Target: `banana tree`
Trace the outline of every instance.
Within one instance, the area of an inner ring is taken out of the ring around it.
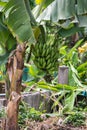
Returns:
[[[17,119],[18,121],[18,112],[19,104],[21,97],[21,87],[22,75],[24,64],[24,58],[25,54],[26,46],[30,45],[35,42],[34,34],[33,33],[31,24],[34,25],[36,24],[35,20],[31,12],[29,0],[18,0],[20,1],[14,0],[5,0],[7,1],[2,0],[1,2],[0,0],[0,48],[2,51],[2,53],[0,53],[0,64],[4,62],[5,64],[6,62],[6,68],[7,72],[6,77],[6,86],[8,90],[8,93],[9,97],[7,107],[7,111],[6,130],[17,130],[18,128]]]
[[[0,63],[4,62],[6,63],[7,61],[7,76],[8,74],[6,81],[10,82],[8,84],[7,82],[7,87],[10,87],[9,92],[9,99],[7,107],[7,118],[8,116],[7,125],[7,130],[11,130],[11,129],[15,130],[18,128],[17,123],[18,108],[20,100],[21,80],[24,63],[24,57],[27,44],[28,45],[32,45],[30,44],[35,43],[35,40],[31,25],[36,26],[36,22],[31,12],[29,1],[30,0],[0,0],[0,49],[2,50],[3,54],[0,53]],[[67,18],[69,22],[75,22],[71,19],[78,17],[74,17],[75,10],[74,9],[75,0],[73,0],[72,4],[71,4],[69,0],[62,0],[62,4],[60,5],[60,11],[58,11],[59,8],[58,8],[60,0],[49,0],[49,2],[48,2],[45,0],[43,0],[38,8],[38,12],[36,16],[36,18],[38,17],[37,21],[46,20],[50,20],[49,18],[52,18],[54,23],[56,19],[57,20],[59,20],[57,22],[62,20],[66,21]],[[85,6],[86,0],[82,0],[84,1],[82,3],[81,0],[78,0],[76,4],[78,5],[78,14],[81,16],[83,16],[82,14],[86,13],[86,9],[87,7]],[[39,15],[42,11],[42,7],[46,8],[47,9],[43,11],[44,15]],[[53,12],[48,10],[50,5],[52,7],[51,10],[55,10]],[[65,5],[65,10],[61,10]],[[62,16],[61,19],[58,19],[59,16]],[[50,13],[47,17],[46,13],[48,14],[48,12]],[[82,19],[80,16],[79,20],[83,20]],[[49,19],[45,19],[44,16],[46,17]],[[52,5],[49,3],[53,2]],[[82,5],[84,6],[82,8],[81,4]],[[52,13],[52,17],[50,14]],[[76,19],[74,19],[75,21],[76,23]],[[60,15],[58,14],[59,12],[60,14]],[[83,25],[83,24],[84,23],[80,24]],[[15,106],[17,107],[12,107]],[[81,6],[81,10],[80,9]],[[66,15],[65,13],[66,11]],[[11,56],[10,54],[11,52]]]

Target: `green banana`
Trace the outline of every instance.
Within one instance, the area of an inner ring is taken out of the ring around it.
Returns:
[[[51,62],[50,64],[46,66],[46,69],[50,69],[52,65]]]
[[[50,59],[48,59],[47,62],[47,66],[51,63]]]
[[[50,34],[47,39],[47,40],[43,45],[43,42],[39,41],[41,42],[36,43],[33,50],[34,62],[36,66],[40,69],[45,71],[45,70],[49,71],[47,72],[57,70],[58,66],[57,68],[58,64],[58,60],[57,62],[58,56],[58,51],[59,53],[58,49],[58,45],[63,41],[61,37],[58,41],[56,39],[55,41],[55,37],[54,34]]]
[[[43,66],[42,64],[43,68],[45,68],[46,64],[46,62],[43,58]]]
[[[51,56],[49,53],[47,57],[46,55],[46,60],[48,60],[52,57]]]
[[[43,49],[42,52],[41,56],[42,55],[43,58],[45,56],[46,52],[47,51]]]

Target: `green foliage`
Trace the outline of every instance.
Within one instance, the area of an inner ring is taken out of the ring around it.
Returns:
[[[87,124],[85,124],[86,116],[84,113],[80,112],[76,112],[76,113],[70,115],[66,118],[64,122],[66,123],[64,124],[69,124],[75,126],[82,126]]]
[[[62,2],[61,4],[61,0],[54,0],[40,15],[37,20],[39,22],[43,20],[50,21],[52,21],[54,23],[60,24],[60,26],[65,27],[65,24],[69,23],[68,24],[68,25],[72,23],[75,23],[79,25],[79,27],[87,27],[87,19],[86,15],[87,11],[87,7],[85,6],[87,1],[86,0],[80,1],[82,0],[76,2],[75,0],[72,1],[68,0],[62,0]]]
[[[75,66],[77,67],[77,66],[79,62],[79,58],[78,54],[77,49],[83,42],[83,39],[80,40],[79,39],[71,49],[68,48],[68,45],[67,47],[64,43],[64,45],[60,45],[59,57],[58,61],[60,62],[60,65],[64,65],[69,66],[69,62],[70,63]],[[65,41],[65,43],[66,43],[66,42]]]
[[[66,28],[62,28],[57,32],[63,37],[68,37],[73,35],[77,32],[83,31],[84,28],[77,27],[73,25],[73,27],[68,28],[70,27]]]
[[[2,12],[4,7],[5,7],[8,1],[9,0],[0,0],[0,12]]]
[[[58,96],[54,102],[54,106],[58,106],[60,111],[64,114],[72,111],[74,107],[75,100],[78,94],[84,91],[87,87],[83,84],[81,80],[82,76],[83,76],[82,72],[83,70],[86,75],[86,69],[87,63],[84,63],[80,65],[77,65],[80,63],[79,60],[77,49],[83,42],[83,39],[79,40],[72,49],[69,49],[66,45],[62,38],[61,38],[57,35],[59,34],[64,37],[68,37],[77,32],[82,31],[83,31],[83,28],[75,27],[73,23],[79,23],[79,26],[83,27],[87,26],[87,17],[84,16],[87,12],[87,7],[85,3],[86,2],[85,0],[77,2],[76,11],[77,9],[78,18],[76,17],[75,12],[75,0],[73,0],[73,2],[69,0],[62,0],[62,2],[61,2],[57,0],[48,0],[50,1],[44,3],[37,8],[36,11],[36,16],[38,16],[41,12],[43,8],[46,8],[42,14],[38,17],[37,21],[46,20],[51,20],[58,25],[56,27],[54,23],[48,30],[47,30],[49,34],[46,40],[46,31],[45,33],[46,26],[44,30],[41,25],[39,31],[35,25],[34,32],[35,30],[36,32],[35,37],[36,39],[40,38],[39,32],[40,33],[42,33],[42,39],[38,40],[33,50],[33,56],[34,54],[33,60],[37,68],[32,64],[28,66],[28,64],[24,64],[29,68],[29,72],[31,76],[30,78],[29,76],[28,85],[35,85],[33,84],[37,85],[37,88],[48,89],[52,91],[53,92],[51,97],[52,99],[52,96]],[[29,4],[28,4],[23,0],[10,0],[5,3],[0,1],[0,10],[4,13],[0,13],[0,52],[0,62],[1,64],[3,60],[6,64],[6,61],[10,53],[15,47],[17,45],[16,41],[19,43],[27,42],[28,43],[33,43],[35,42],[34,35],[32,30],[31,23],[34,24],[34,20],[31,13]],[[51,74],[53,72],[57,70],[58,66],[58,62],[57,61],[59,57],[59,64],[62,65],[67,65],[69,68],[69,85],[67,85],[59,84],[55,82],[55,84],[49,84],[40,80],[38,83],[35,83],[45,75],[41,72],[43,71]],[[39,120],[41,120],[40,116],[41,114],[40,112],[35,110],[34,108],[30,108],[28,105],[23,102],[22,101],[19,107],[19,126],[24,125],[28,119]],[[80,113],[77,113],[70,115],[67,119],[66,123],[69,123],[77,126],[82,125],[84,124],[85,116]],[[34,0],[30,0],[30,4],[33,8],[34,4]],[[2,111],[0,116],[4,116]],[[3,12],[3,7],[5,7]],[[32,81],[32,76],[34,80]],[[30,83],[29,81],[30,79],[31,81]],[[52,31],[51,28],[53,28],[53,29]],[[29,1],[26,2],[29,3]],[[60,28],[57,27],[60,26]],[[38,74],[41,73],[41,75]],[[56,28],[55,30],[54,27]]]
[[[58,57],[61,57],[57,60],[60,62],[60,65],[65,65],[69,67],[69,85],[72,86],[87,87],[85,85],[81,80],[82,77],[85,73],[86,75],[86,63],[81,64],[81,60],[78,54],[77,47],[78,47],[83,43],[83,39],[80,40],[74,45],[75,46],[70,49],[66,46],[65,45],[60,47],[60,51],[59,52],[60,56]]]
[[[30,119],[38,121],[39,121],[43,120],[41,119],[41,115],[42,113],[38,111],[33,108],[30,108],[28,104],[23,101],[22,101],[19,106],[19,113],[18,120],[19,126],[24,126],[25,123],[26,125],[26,121],[28,121]]]
[[[0,109],[0,118],[5,118],[6,117],[6,113],[4,108],[2,109]]]
[[[38,72],[37,68],[33,65],[30,65],[29,69],[29,73],[33,76],[36,77],[38,73]]]
[[[32,14],[29,3],[29,1],[27,0],[26,2],[22,0],[21,2],[21,0],[17,1],[13,0],[5,1],[2,0],[0,3],[0,33],[0,51],[1,49],[2,53],[0,53],[0,65],[2,62],[6,63],[7,61],[8,55],[9,57],[10,52],[16,48],[17,43],[35,43],[35,40],[31,25],[31,21],[33,24],[35,21]],[[25,3],[27,2],[27,4]]]
[[[29,0],[31,8],[31,9],[34,8],[35,4],[35,0]]]
[[[37,5],[33,10],[34,17],[37,18],[43,10],[44,9],[51,3],[55,0],[48,0],[50,1],[43,0],[40,5]]]
[[[83,43],[83,39],[81,39],[77,41],[75,45],[69,52],[67,56],[69,57],[67,58],[69,58],[73,56],[73,52]],[[73,59],[72,58],[72,60],[73,60]]]
[[[14,48],[15,50],[15,48],[17,44],[16,40],[12,35],[7,27],[4,23],[3,13],[0,12],[0,64],[4,62],[6,62],[6,60],[8,57],[10,53]]]
[[[80,101],[77,102],[74,108],[74,111],[85,112],[87,112],[87,107],[86,98],[84,96],[84,99]],[[78,98],[79,100],[79,95]]]
[[[70,78],[69,83],[70,84],[73,82],[70,80],[73,80],[76,85],[80,87],[81,86],[82,87],[86,86],[85,85],[81,83],[78,72],[77,71],[72,64],[70,64],[71,74],[72,75],[71,78],[69,77]]]
[[[55,91],[65,90],[68,91],[74,91],[78,90],[81,91],[75,86],[71,86],[64,84],[58,84],[58,83],[54,85],[55,84],[49,84],[44,81],[40,81],[37,83],[38,87],[39,87],[52,90]]]
[[[63,114],[64,113],[74,110],[73,109],[75,101],[75,99],[77,95],[73,90],[71,93],[69,93],[68,97],[66,97],[64,102],[65,102],[63,110]]]
[[[79,73],[86,70],[87,64],[87,62],[83,63],[82,64],[78,66],[77,70]]]
[[[34,43],[35,41],[33,33],[30,22],[30,16],[29,16],[25,5],[26,5],[23,0],[15,1],[17,0],[10,0],[5,7],[4,13],[5,15],[5,23],[11,32],[14,37],[16,37],[16,39],[19,43],[23,42]]]
[[[58,105],[62,98],[63,105],[62,103],[61,107],[62,105],[61,111],[62,113],[66,113],[73,110],[74,105],[75,101],[75,100],[77,96],[80,92],[84,91],[84,89],[72,86],[62,84],[58,84],[52,85],[54,84],[49,84],[43,81],[41,81],[37,83],[37,85],[40,89],[41,88],[50,90],[57,93],[55,93],[56,97],[58,94],[58,97],[55,102],[55,105]],[[60,105],[59,106],[60,108]]]
[[[27,85],[30,86],[30,87],[28,87],[24,90],[28,90],[28,89],[42,78],[44,77],[45,73],[44,73],[37,68],[33,63],[31,64],[26,63],[24,64],[25,66],[23,70],[23,74],[22,79],[24,83],[25,81]]]
[[[0,65],[0,80],[4,80],[5,76],[5,70],[6,72],[5,65],[3,63],[1,67]]]

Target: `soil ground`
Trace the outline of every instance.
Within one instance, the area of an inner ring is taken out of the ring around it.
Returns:
[[[73,127],[75,126],[67,125],[63,124],[63,120],[61,118],[55,117],[50,117],[48,118],[47,118],[42,121],[36,121],[30,120],[26,121],[26,128],[22,128],[18,130],[87,130],[87,126]],[[0,130],[6,130],[4,129],[3,128],[4,124],[1,123],[3,121],[0,120]]]
[[[34,121],[29,121],[25,122],[27,123],[27,129],[25,130],[87,130],[87,126],[73,127],[75,126],[65,125],[62,123],[63,121],[60,117],[59,119],[56,117],[51,117],[44,120],[45,121],[40,122],[36,121],[38,122]],[[20,129],[23,130],[25,129]]]

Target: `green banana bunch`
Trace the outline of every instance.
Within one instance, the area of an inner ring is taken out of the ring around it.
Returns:
[[[59,40],[55,41],[55,37],[52,35],[48,37],[47,42],[44,43],[44,44],[41,42],[36,43],[32,52],[33,52],[34,59],[33,60],[35,65],[40,69],[44,71],[50,72],[51,70],[51,72],[55,70],[57,70],[58,66],[58,54],[59,56],[58,47],[58,41]]]

